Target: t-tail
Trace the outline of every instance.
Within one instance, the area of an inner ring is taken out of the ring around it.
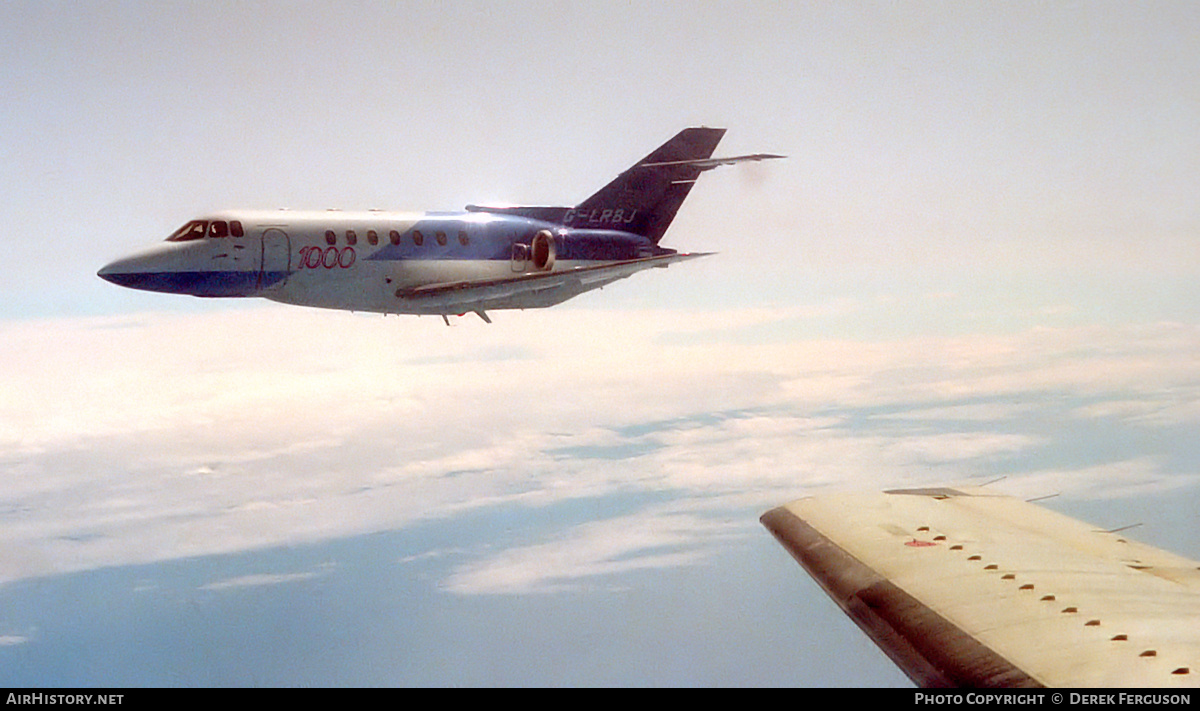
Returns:
[[[660,241],[701,173],[721,165],[784,157],[772,154],[757,154],[720,158],[710,157],[726,131],[720,128],[694,127],[683,130],[574,208],[560,207],[509,207],[499,208],[468,206],[468,210],[514,214],[580,229],[613,230],[641,235],[656,244]]]

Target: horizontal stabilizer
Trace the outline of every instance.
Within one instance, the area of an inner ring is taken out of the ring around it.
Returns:
[[[761,153],[727,157],[686,160],[667,161],[648,163],[641,163],[636,167],[645,168],[659,168],[681,166],[693,167],[703,171],[726,165],[731,165],[742,162],[756,162],[764,160],[787,158],[786,156],[774,154],[765,154]]]

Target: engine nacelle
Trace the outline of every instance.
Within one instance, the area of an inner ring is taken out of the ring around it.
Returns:
[[[548,230],[540,230],[534,236],[531,244],[530,253],[531,261],[534,268],[539,271],[549,271],[553,269],[556,257],[556,246],[553,234]]]

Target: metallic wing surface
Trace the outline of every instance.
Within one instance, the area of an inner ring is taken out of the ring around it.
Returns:
[[[1200,687],[1200,563],[1133,541],[1120,532],[1105,531],[1036,505],[976,487],[945,487],[866,494],[835,494],[801,499],[763,514],[762,523],[841,607],[917,685],[929,687]]]

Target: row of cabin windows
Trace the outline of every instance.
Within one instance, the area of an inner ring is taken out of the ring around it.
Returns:
[[[179,242],[200,239],[205,237],[216,238],[223,238],[228,236],[239,237],[245,236],[241,222],[236,220],[229,221],[219,220],[208,221],[204,220],[194,220],[187,223],[169,236],[166,241]]]
[[[244,236],[244,230],[240,221],[209,220],[194,220],[187,223],[169,236],[166,241],[179,242],[205,238],[223,238],[228,236],[239,237]],[[421,230],[413,230],[412,235],[413,243],[417,246],[423,246],[425,239]],[[347,230],[344,235],[348,245],[357,245],[358,238],[355,230]],[[366,236],[367,242],[371,245],[378,245],[380,235],[374,230],[368,230]],[[446,232],[436,231],[433,236],[439,246],[445,246],[448,242]],[[388,234],[392,245],[401,244],[401,233],[392,229]],[[325,236],[327,243],[333,246],[337,241],[337,234],[332,230],[327,230]],[[459,243],[464,246],[469,245],[469,238],[466,232],[460,230],[457,235]]]
[[[423,246],[425,239],[424,234],[419,230],[412,230],[412,242],[417,246]],[[358,237],[356,230],[346,230],[345,239],[348,245],[357,245]],[[374,230],[367,230],[366,237],[368,244],[376,246],[379,242],[379,234]],[[441,230],[434,233],[434,238],[439,246],[445,246],[447,242],[447,234]],[[401,232],[392,229],[389,233],[389,238],[392,245],[399,245],[401,241]],[[325,237],[327,244],[336,245],[338,237],[336,232],[332,230],[326,230]],[[458,242],[464,246],[469,244],[468,234],[464,231],[458,231]]]

